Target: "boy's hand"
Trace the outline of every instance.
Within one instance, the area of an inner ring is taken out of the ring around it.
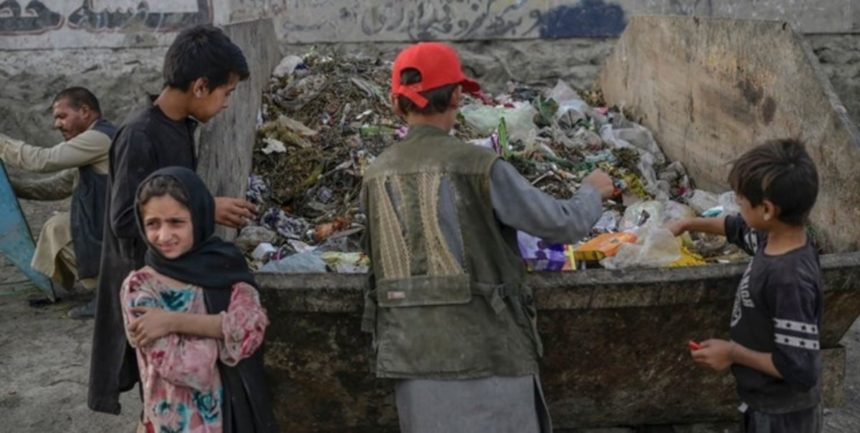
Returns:
[[[694,361],[699,365],[710,368],[716,371],[722,371],[733,365],[733,355],[732,357],[735,342],[717,339],[709,339],[700,343],[701,348],[698,350],[691,350],[691,354]]]
[[[239,228],[245,226],[248,222],[256,217],[257,207],[248,201],[241,199],[229,197],[215,197],[215,223],[234,228]]]
[[[679,219],[677,220],[673,220],[666,223],[665,227],[676,237],[688,231],[687,227],[688,219]]]
[[[615,187],[611,178],[608,174],[601,170],[596,169],[583,179],[583,184],[587,184],[595,188],[601,195],[603,199],[608,199],[612,197],[615,189]]]
[[[145,347],[150,345],[156,340],[174,332],[172,318],[172,313],[159,308],[141,307],[134,307],[129,310],[133,318],[129,322],[128,330],[133,342],[136,347]]]

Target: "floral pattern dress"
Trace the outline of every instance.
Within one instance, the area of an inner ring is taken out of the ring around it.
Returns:
[[[232,366],[253,354],[262,343],[268,320],[254,287],[242,282],[233,285],[229,309],[221,314],[224,340],[176,334],[171,334],[157,340],[148,347],[135,347],[143,390],[144,420],[148,431],[163,433],[222,433],[222,403],[224,396],[217,365],[219,358],[224,364]],[[169,287],[163,283],[151,272],[140,270],[131,273],[123,284],[121,291],[124,322],[127,334],[131,307],[154,307],[176,312],[206,314],[203,289],[195,286]]]

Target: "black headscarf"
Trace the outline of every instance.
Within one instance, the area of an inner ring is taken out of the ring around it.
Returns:
[[[256,286],[254,278],[248,267],[243,254],[234,244],[225,241],[214,235],[215,227],[214,215],[215,211],[214,199],[206,186],[196,173],[184,167],[169,167],[155,171],[141,183],[137,193],[139,198],[140,190],[152,178],[162,176],[173,177],[182,187],[188,200],[188,206],[191,216],[194,238],[193,248],[175,259],[168,259],[162,256],[158,250],[148,243],[139,207],[135,207],[139,229],[149,248],[145,255],[145,263],[161,274],[182,282],[198,286],[208,290],[230,290],[234,284],[241,281]]]
[[[228,310],[234,284],[241,281],[258,287],[240,249],[214,235],[215,224],[214,220],[215,208],[214,199],[202,180],[192,171],[183,167],[167,167],[155,171],[141,183],[137,193],[139,198],[140,190],[151,179],[158,176],[169,176],[176,180],[184,189],[191,218],[194,240],[192,248],[175,259],[166,259],[147,240],[139,208],[135,206],[139,230],[148,247],[145,257],[145,263],[159,273],[184,283],[188,283],[203,288],[207,312],[212,315]],[[279,431],[274,418],[263,365],[263,350],[262,345],[252,356],[241,361],[234,368],[219,362],[219,371],[224,388],[223,433],[273,433]]]

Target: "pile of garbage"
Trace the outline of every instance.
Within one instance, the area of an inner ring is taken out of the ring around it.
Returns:
[[[598,167],[609,173],[616,182],[617,197],[608,202],[591,238],[578,245],[550,245],[525,233],[519,233],[521,255],[533,271],[556,271],[587,267],[682,266],[737,260],[739,252],[726,245],[724,237],[675,237],[663,226],[669,220],[700,215],[712,216],[737,211],[732,193],[717,195],[694,188],[681,163],[668,161],[648,129],[628,119],[618,107],[606,107],[599,91],[577,92],[561,80],[553,87],[541,88],[509,83],[506,93],[498,95],[465,95],[459,121],[452,134],[471,144],[491,148],[516,167],[536,187],[557,198],[570,198],[587,174]],[[260,207],[259,220],[241,231],[237,244],[247,252],[253,268],[266,272],[367,272],[369,262],[357,244],[366,221],[357,204],[363,172],[379,153],[409,133],[406,123],[392,113],[386,98],[392,63],[380,59],[314,51],[302,56],[288,56],[282,60],[264,93],[254,154],[254,166],[246,197]]]

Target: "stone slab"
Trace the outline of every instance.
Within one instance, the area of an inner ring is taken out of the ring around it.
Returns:
[[[802,139],[817,165],[820,178],[820,195],[810,218],[822,236],[822,245],[830,252],[858,251],[860,243],[855,226],[860,217],[860,172],[856,168],[860,155],[860,136],[814,55],[800,36],[787,25],[775,22],[674,17],[636,17],[631,21],[606,63],[598,81],[608,103],[622,107],[634,119],[649,128],[669,159],[683,161],[689,174],[700,188],[713,191],[728,190],[726,179],[731,162],[743,152],[768,139],[795,137]]]
[[[251,72],[250,77],[238,85],[229,100],[229,106],[203,127],[200,136],[198,172],[206,183],[213,195],[243,198],[251,171],[253,147],[256,139],[256,124],[262,101],[262,92],[268,81],[275,66],[280,60],[280,52],[277,45],[271,20],[257,20],[225,26],[225,33],[243,50]],[[237,231],[219,227],[217,233],[228,240],[235,237]]]

